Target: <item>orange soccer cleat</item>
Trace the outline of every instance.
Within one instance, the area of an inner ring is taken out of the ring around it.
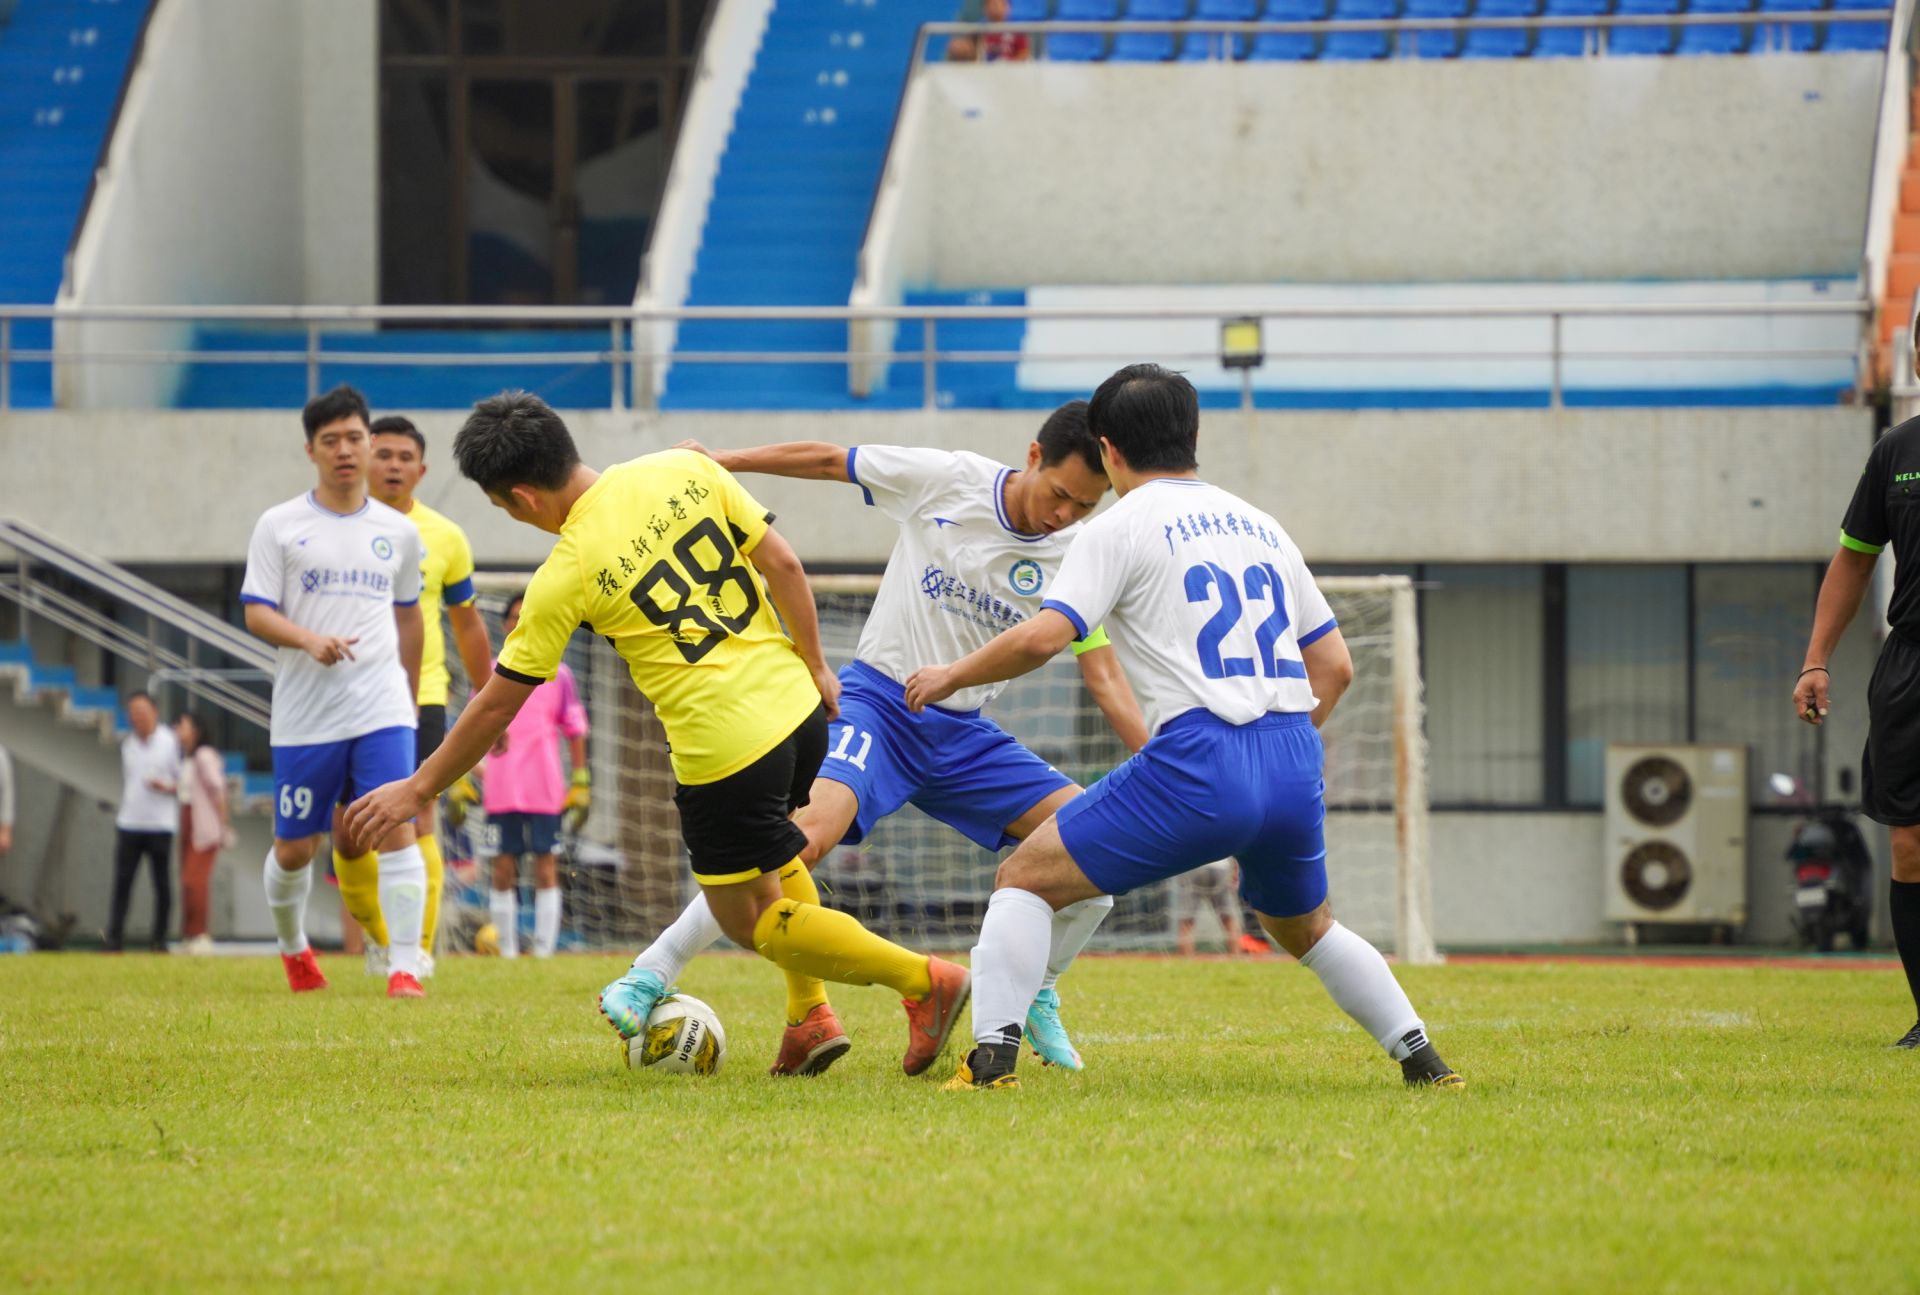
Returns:
[[[328,982],[318,966],[312,951],[309,947],[296,955],[282,955],[283,964],[291,991],[297,993],[328,988]]]
[[[790,1025],[785,1029],[779,1054],[769,1073],[774,1076],[811,1076],[823,1073],[851,1048],[851,1043],[830,1005],[823,1003],[813,1008],[799,1025]]]
[[[902,1000],[907,1012],[910,1031],[909,1043],[903,1059],[903,1069],[908,1076],[917,1076],[929,1069],[941,1053],[970,996],[970,973],[962,967],[937,957],[929,957],[932,991],[920,1001]]]
[[[420,999],[426,996],[423,988],[415,976],[405,972],[394,972],[388,977],[387,996],[391,999]]]

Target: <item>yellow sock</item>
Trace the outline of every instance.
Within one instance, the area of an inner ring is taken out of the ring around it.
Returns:
[[[378,885],[378,854],[371,850],[355,858],[347,858],[336,848],[333,852],[334,868],[342,900],[349,913],[361,927],[370,942],[383,946],[388,945],[389,937],[379,902]]]
[[[444,866],[435,835],[425,834],[417,836],[417,843],[423,857],[426,869],[426,889],[421,946],[428,953],[433,953],[444,883]]]
[[[753,934],[755,950],[785,971],[850,984],[884,984],[908,999],[921,999],[931,992],[929,959],[875,935],[849,915],[784,897],[766,910],[756,924]]]
[[[828,1002],[824,982],[816,977],[788,970],[785,974],[787,990],[786,1012],[788,1025],[799,1025],[813,1009]],[[802,904],[819,905],[819,893],[809,870],[801,860],[796,859],[780,870],[779,878],[785,897]]]

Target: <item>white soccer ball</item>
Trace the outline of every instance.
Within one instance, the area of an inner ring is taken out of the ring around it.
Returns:
[[[641,1032],[626,1042],[627,1063],[631,1069],[650,1068],[666,1072],[710,1075],[719,1071],[727,1051],[724,1030],[716,1013],[705,1002],[684,994],[672,994],[658,1001]]]

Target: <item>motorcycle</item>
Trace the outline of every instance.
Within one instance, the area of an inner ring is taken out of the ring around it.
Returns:
[[[1839,935],[1845,932],[1854,950],[1867,948],[1872,908],[1870,881],[1873,856],[1849,809],[1832,805],[1810,807],[1809,817],[1797,827],[1785,855],[1792,870],[1792,921],[1802,942],[1822,952],[1831,952]],[[1799,791],[1796,781],[1779,773],[1772,779],[1775,790],[1784,795]]]

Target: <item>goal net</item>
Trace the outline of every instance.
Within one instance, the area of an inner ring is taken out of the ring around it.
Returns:
[[[1407,961],[1435,961],[1427,874],[1426,761],[1413,589],[1405,576],[1322,578],[1356,665],[1355,681],[1323,733],[1326,749],[1328,867],[1335,910],[1344,924]],[[561,851],[565,910],[562,947],[637,949],[659,934],[694,892],[680,839],[664,736],[650,706],[632,686],[624,664],[606,642],[581,633],[566,657],[589,715],[594,804],[582,833],[563,839]],[[863,843],[836,849],[815,872],[824,901],[909,947],[943,950],[970,948],[977,934],[999,857],[909,806],[879,824]],[[1069,653],[1010,684],[986,712],[1034,751],[1084,787],[1106,774],[1127,755],[1084,687]],[[459,830],[443,827],[443,852],[456,872],[444,903],[441,948],[468,948],[487,915],[487,834],[484,814],[476,811]],[[1166,881],[1123,896],[1095,938],[1094,948],[1149,950],[1172,948],[1176,932],[1175,885]],[[879,576],[815,576],[814,583],[825,647],[836,667],[850,661],[879,582]],[[525,577],[484,576],[481,608],[497,645],[506,597]],[[1210,910],[1198,918],[1203,943],[1218,930]]]

